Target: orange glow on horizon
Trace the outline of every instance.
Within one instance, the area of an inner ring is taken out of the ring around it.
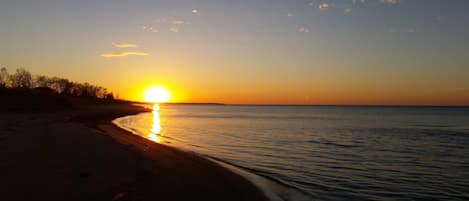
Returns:
[[[469,101],[469,95],[462,90],[455,90],[449,89],[441,90],[437,90],[433,87],[422,89],[404,88],[410,84],[393,85],[359,83],[352,87],[346,86],[339,83],[328,83],[328,85],[320,85],[320,83],[308,85],[300,85],[294,81],[272,84],[260,84],[252,85],[248,83],[241,82],[231,83],[229,85],[219,84],[215,84],[211,81],[207,80],[203,83],[198,83],[192,80],[189,82],[183,80],[188,79],[192,79],[182,76],[168,76],[164,78],[146,78],[142,75],[139,79],[132,84],[117,88],[115,91],[119,91],[120,97],[126,100],[148,102],[154,103],[155,100],[148,99],[143,96],[148,89],[158,86],[163,87],[170,95],[170,99],[162,102],[189,103],[213,103],[236,104],[264,104],[309,105],[468,105]],[[192,84],[193,81],[198,84]]]

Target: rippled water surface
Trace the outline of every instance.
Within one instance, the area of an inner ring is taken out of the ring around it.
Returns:
[[[419,107],[324,107],[302,106],[234,106],[212,105],[166,105],[160,107],[158,111],[117,119],[115,123],[138,134],[156,141],[218,158],[249,169],[257,174],[267,176],[290,186],[300,189],[316,200],[413,200],[418,199],[469,200],[469,108]]]

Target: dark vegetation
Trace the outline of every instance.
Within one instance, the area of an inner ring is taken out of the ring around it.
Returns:
[[[67,79],[55,77],[49,77],[41,75],[35,76],[23,68],[17,69],[15,73],[11,74],[4,68],[0,68],[0,111],[50,111],[73,107],[85,104],[102,104],[119,102],[115,100],[114,95],[105,88],[100,86],[96,86],[88,83],[81,83],[70,81]]]

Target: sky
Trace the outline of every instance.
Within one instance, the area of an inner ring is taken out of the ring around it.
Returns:
[[[118,94],[119,98],[131,100],[142,100],[142,90],[152,85],[161,85],[171,90],[171,102],[211,102],[241,104],[314,104],[337,105],[469,105],[469,0],[242,0],[79,0],[0,0],[0,67],[7,67],[11,73],[17,68],[26,68],[34,74],[64,77],[72,80],[100,85]]]

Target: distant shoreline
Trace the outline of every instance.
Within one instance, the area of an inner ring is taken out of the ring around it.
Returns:
[[[195,102],[195,103],[190,102],[184,103],[186,102],[179,102],[171,103],[173,102],[170,102],[166,103],[159,103],[162,105],[196,105],[217,106],[215,105],[224,106],[260,106],[260,107],[264,106],[269,107],[269,106],[290,107],[381,107],[400,108],[398,107],[405,108],[413,108],[411,107],[420,108],[469,108],[469,105],[352,105],[346,105],[324,104],[241,104],[219,103],[199,103]],[[139,104],[151,104],[153,103],[137,102],[130,101],[128,102]]]
[[[397,108],[401,107],[405,108],[409,108],[413,107],[418,108],[469,108],[469,105],[447,105],[449,106],[441,105],[313,105],[293,104],[220,104],[222,105],[226,105],[245,106],[275,106],[296,107],[384,107]]]

